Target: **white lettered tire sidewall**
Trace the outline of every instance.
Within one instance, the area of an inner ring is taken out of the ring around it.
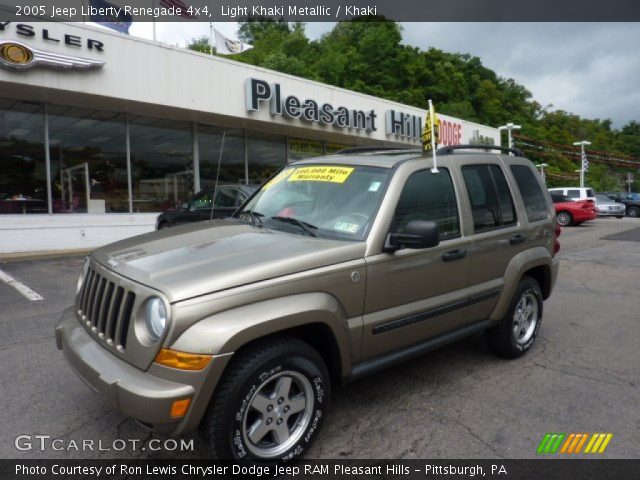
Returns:
[[[236,459],[249,459],[263,461],[288,461],[302,456],[308,449],[317,435],[327,411],[329,396],[328,376],[324,365],[319,366],[313,361],[302,356],[291,356],[278,358],[268,362],[255,371],[240,389],[236,398],[230,432],[231,452]],[[285,371],[293,371],[303,375],[308,379],[312,386],[313,394],[313,409],[309,423],[298,442],[280,456],[272,458],[255,458],[246,444],[247,440],[243,430],[244,419],[251,400],[258,388],[270,379]]]

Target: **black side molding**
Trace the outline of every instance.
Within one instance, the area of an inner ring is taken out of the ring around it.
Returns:
[[[490,291],[475,295],[465,299],[461,300],[416,314],[380,324],[375,326],[372,331],[373,335],[384,333],[394,329],[410,325],[430,319],[465,307],[477,303],[487,300],[498,295],[502,289],[496,289]]]

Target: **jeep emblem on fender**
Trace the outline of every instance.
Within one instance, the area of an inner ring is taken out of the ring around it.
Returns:
[[[15,41],[2,41],[0,44],[0,66],[14,70],[22,70],[29,69],[36,66],[40,66],[58,69],[69,69],[84,70],[102,67],[105,62],[78,57],[37,50]]]

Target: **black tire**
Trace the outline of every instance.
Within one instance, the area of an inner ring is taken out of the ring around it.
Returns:
[[[567,211],[561,211],[557,213],[556,220],[559,226],[568,226],[573,224],[573,217],[571,213]]]
[[[627,207],[627,216],[636,218],[639,217],[640,217],[640,207],[634,205]]]
[[[619,219],[623,218],[625,216],[621,215],[616,215],[615,217]]]
[[[201,433],[217,458],[247,460],[254,463],[287,461],[302,457],[315,439],[327,413],[330,399],[330,380],[327,368],[321,356],[308,344],[291,337],[280,337],[252,346],[234,356],[217,387],[200,427]],[[297,388],[301,391],[281,402],[276,388],[287,378],[291,379],[291,392]],[[276,424],[290,426],[292,443],[278,442]],[[248,427],[258,425],[264,430],[271,428],[257,444],[248,438],[253,430]],[[294,402],[300,403],[300,396],[306,391],[303,410],[288,417],[286,412],[295,409]],[[262,411],[272,412],[263,414],[252,406],[260,401],[259,396],[269,404]],[[274,389],[272,395],[267,395],[273,383]],[[313,399],[311,405],[307,398]],[[285,447],[285,451],[276,451]]]
[[[541,289],[537,281],[531,277],[525,275],[521,280],[517,288],[511,303],[505,315],[498,326],[486,330],[486,336],[488,344],[493,351],[499,355],[506,358],[516,358],[525,354],[532,346],[539,331],[542,320],[543,308],[543,302]],[[516,317],[516,310],[523,298],[529,299],[536,304],[536,311],[537,317],[529,335],[518,340],[515,329],[517,320]]]
[[[160,230],[165,229],[169,227],[169,223],[167,222],[163,222],[158,225],[158,230]]]

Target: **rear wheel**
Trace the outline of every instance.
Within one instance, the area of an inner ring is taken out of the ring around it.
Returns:
[[[253,461],[286,461],[303,456],[315,438],[327,411],[330,394],[330,385],[328,372],[322,357],[308,344],[290,337],[283,337],[259,344],[237,355],[228,367],[218,387],[201,425],[202,435],[219,458],[246,459]]]
[[[168,222],[163,222],[158,225],[158,230],[160,230],[168,228],[169,226]]]
[[[567,226],[573,223],[573,218],[570,212],[566,211],[559,211],[556,218],[558,224],[562,226]]]
[[[506,358],[516,358],[525,354],[532,346],[538,333],[541,324],[543,309],[542,293],[538,282],[530,276],[524,276],[521,280],[508,310],[498,326],[487,330],[486,335],[489,346],[497,354]]]
[[[640,217],[640,207],[636,206],[629,206],[627,209],[627,215],[630,217]]]

